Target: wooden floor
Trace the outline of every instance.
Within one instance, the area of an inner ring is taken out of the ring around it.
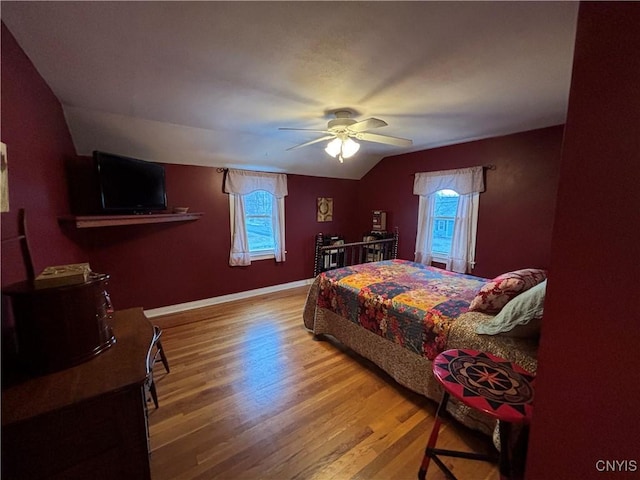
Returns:
[[[160,409],[149,408],[152,480],[207,479],[415,479],[437,407],[434,403],[401,387],[375,366],[329,341],[315,341],[303,327],[302,313],[307,287],[206,308],[154,320],[163,325],[195,322],[164,328],[162,340],[172,371],[167,375],[159,362],[155,370]],[[489,440],[462,427],[445,422],[438,444],[440,448],[479,450],[489,447]],[[496,465],[461,459],[446,459],[446,463],[460,479],[498,479]],[[433,480],[446,478],[433,463],[426,478]]]

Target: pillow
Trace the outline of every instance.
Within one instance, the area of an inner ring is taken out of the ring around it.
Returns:
[[[501,334],[505,336],[516,337],[528,337],[536,335],[539,333],[543,310],[546,288],[546,279],[544,281],[522,293],[507,303],[505,307],[494,317],[487,321],[482,323],[476,327],[476,333],[492,335]]]
[[[481,288],[469,306],[469,310],[492,314],[496,314],[512,299],[523,292],[531,288],[546,279],[546,270],[529,268],[514,271],[502,274],[486,284]]]

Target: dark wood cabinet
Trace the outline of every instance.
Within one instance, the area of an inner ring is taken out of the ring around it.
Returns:
[[[115,341],[110,322],[111,305],[107,291],[108,275],[104,274],[91,273],[87,281],[79,284],[37,289],[32,282],[26,281],[3,288],[3,294],[10,296],[15,322],[18,368],[28,375],[50,373],[82,363],[110,347]]]
[[[2,479],[114,479],[150,479],[145,391],[145,384],[148,373],[148,357],[154,333],[153,327],[140,308],[116,312],[112,320],[113,332],[117,341],[108,349],[79,365],[25,381],[2,391]]]

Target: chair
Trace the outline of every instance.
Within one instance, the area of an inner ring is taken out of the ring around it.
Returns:
[[[157,326],[153,326],[154,332],[153,338],[149,352],[147,365],[148,363],[147,387],[153,401],[155,408],[159,407],[153,372],[154,365],[159,357],[167,373],[171,372],[160,338],[163,331]]]
[[[31,283],[35,278],[35,272],[31,253],[27,233],[27,217],[25,208],[20,208],[18,212],[18,234],[19,235],[7,238],[1,240],[3,244],[17,242],[19,243],[26,273],[26,280]]]
[[[3,294],[2,299],[1,345],[2,385],[8,385],[22,378],[22,365],[19,357],[18,342],[15,325],[14,315],[9,298]],[[17,218],[17,234],[1,239],[3,254],[10,257],[19,251],[23,261],[27,283],[32,285],[36,276],[27,234],[27,217],[25,208],[19,208]],[[17,244],[19,248],[13,246]],[[6,228],[7,232],[11,230]]]

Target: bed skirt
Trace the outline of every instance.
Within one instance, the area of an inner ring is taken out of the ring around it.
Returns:
[[[427,358],[416,354],[328,310],[317,306],[319,284],[316,278],[310,289],[303,314],[304,324],[307,330],[316,335],[331,335],[341,344],[374,363],[400,384],[437,402],[441,400],[443,389],[432,373],[432,361]],[[469,348],[487,351],[517,363],[534,374],[537,365],[535,360],[536,346],[534,342],[511,338],[480,335],[475,334],[475,325],[479,320],[477,312],[461,316],[450,330],[447,348]],[[496,422],[492,417],[468,407],[452,398],[448,405],[447,411],[458,421],[468,427],[491,436],[496,428]]]

